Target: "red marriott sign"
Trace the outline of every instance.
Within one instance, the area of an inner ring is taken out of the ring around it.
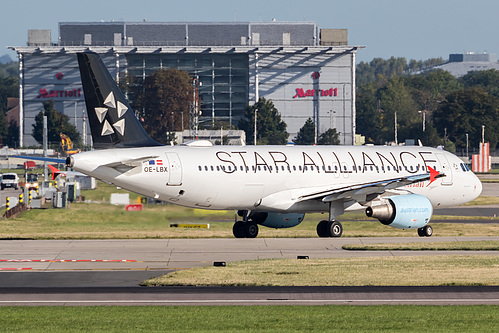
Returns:
[[[81,88],[69,90],[50,90],[44,89],[42,88],[37,98],[44,98],[65,97],[81,97]]]
[[[331,88],[327,90],[319,89],[311,89],[305,90],[302,88],[296,88],[296,93],[293,98],[298,98],[313,97],[318,96],[325,97],[323,96],[329,97],[333,97],[337,96],[338,88]]]

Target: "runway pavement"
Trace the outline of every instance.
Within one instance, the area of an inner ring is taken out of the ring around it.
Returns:
[[[200,266],[212,265],[214,261],[229,261],[271,258],[295,258],[299,255],[306,255],[312,258],[373,256],[395,256],[457,254],[488,254],[499,255],[499,251],[447,251],[443,252],[427,251],[346,251],[341,249],[342,244],[361,244],[409,241],[419,242],[442,241],[499,240],[499,237],[389,237],[325,239],[319,238],[285,239],[183,239],[161,240],[48,240],[41,241],[27,240],[0,240],[0,305],[212,305],[301,304],[305,305],[334,304],[499,304],[499,287],[264,287],[138,287],[139,283],[148,278],[165,274],[174,270]]]
[[[275,258],[296,258],[303,255],[312,258],[383,256],[434,255],[441,253],[437,251],[375,251],[346,251],[341,248],[346,244],[358,244],[414,242],[462,241],[485,240],[499,240],[499,235],[495,237],[435,237],[427,238],[415,237],[315,238],[266,238],[244,239],[186,239],[122,240],[0,240],[0,273],[7,271],[55,272],[110,271],[154,271],[175,270],[210,265],[215,261],[233,261]],[[485,254],[487,251],[444,251],[445,254]],[[491,253],[499,255],[499,250]]]
[[[484,287],[477,286],[457,287],[453,286],[445,287],[378,287],[369,286],[365,287],[165,287],[143,288],[134,287],[128,288],[34,288],[26,290],[26,288],[0,288],[0,306],[12,305],[82,305],[86,306],[91,305],[332,305],[378,305],[383,304],[452,305],[499,304],[499,287]]]

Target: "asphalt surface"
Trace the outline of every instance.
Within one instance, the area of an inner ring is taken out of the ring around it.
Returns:
[[[499,251],[375,251],[345,251],[340,247],[344,244],[361,244],[408,241],[415,242],[487,240],[499,240],[499,237],[385,237],[324,239],[320,238],[278,239],[183,239],[161,240],[0,240],[0,305],[212,305],[301,304],[305,305],[332,304],[499,304],[499,287],[273,287],[139,287],[139,283],[146,279],[166,274],[174,270],[200,266],[212,265],[214,261],[250,260],[268,258],[295,258],[300,255],[318,258],[380,256],[400,256],[452,254],[490,254],[499,256]]]
[[[122,288],[117,287],[103,288],[29,288],[0,288],[0,305],[69,305],[73,306],[106,305],[326,305],[330,304],[339,305],[376,305],[385,304],[452,305],[499,304],[499,287],[407,287],[403,286],[387,287],[377,287],[369,286],[367,287],[165,287],[143,288],[134,287]]]

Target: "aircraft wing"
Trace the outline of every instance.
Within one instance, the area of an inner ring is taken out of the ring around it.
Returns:
[[[28,160],[35,160],[44,161],[48,162],[65,164],[66,162],[66,158],[61,159],[57,158],[42,157],[32,156],[15,155],[10,157],[25,159]]]
[[[378,181],[352,185],[349,185],[337,188],[323,190],[311,193],[301,195],[298,199],[298,201],[314,200],[319,199],[324,202],[329,202],[344,199],[351,199],[361,203],[371,201],[388,190],[394,189],[408,185],[429,180],[433,181],[438,178],[446,176],[430,168],[430,172],[422,174],[394,178]]]

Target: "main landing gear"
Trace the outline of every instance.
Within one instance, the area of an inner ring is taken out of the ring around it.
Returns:
[[[254,222],[250,211],[238,211],[235,217],[236,221],[233,226],[233,235],[237,238],[256,238],[259,232],[258,224]],[[243,218],[243,221],[237,221],[238,216]]]
[[[343,201],[339,200],[340,201],[331,201],[329,204],[329,219],[327,220],[320,221],[317,226],[317,233],[319,237],[341,237],[343,230],[341,223],[335,220],[336,217],[344,213]]]
[[[317,228],[317,233],[319,237],[341,237],[343,230],[343,228],[340,222],[336,221],[331,221],[323,220],[318,223]]]
[[[257,223],[249,222],[238,221],[234,223],[233,230],[233,235],[237,238],[256,238],[258,234],[259,230]]]
[[[432,236],[433,232],[433,230],[431,226],[430,225],[426,225],[426,226],[417,229],[419,237],[428,237]]]

